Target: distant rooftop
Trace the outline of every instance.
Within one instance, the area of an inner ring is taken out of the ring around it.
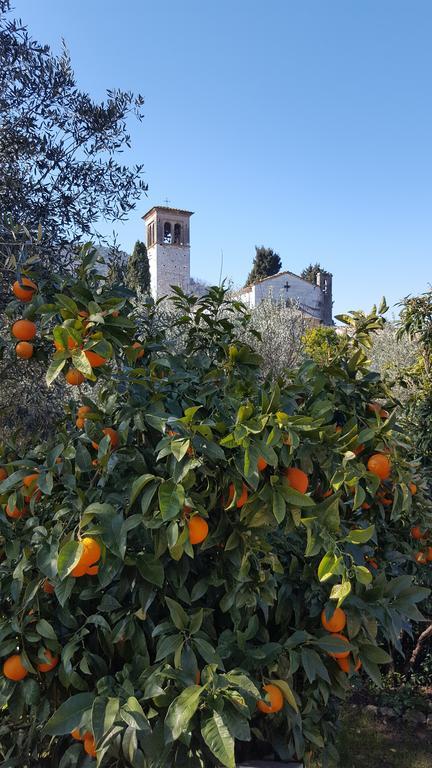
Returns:
[[[252,287],[259,284],[271,279],[282,276],[289,275],[297,278],[308,284],[313,286],[318,287],[317,284],[305,279],[289,270],[285,270],[255,281],[249,285],[244,287],[235,293],[245,293],[251,291]]]
[[[195,212],[187,211],[187,210],[164,206],[153,206],[150,210],[145,213],[142,217],[144,219],[148,218],[154,211],[164,211],[179,214],[183,214],[191,216]]]

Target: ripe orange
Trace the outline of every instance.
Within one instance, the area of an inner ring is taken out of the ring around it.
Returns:
[[[71,572],[71,576],[75,577],[76,578],[82,577],[87,574],[87,570],[88,566],[79,562],[78,563],[73,569]]]
[[[367,510],[371,509],[371,505],[369,503],[365,502],[364,501],[361,505],[361,508],[365,510]]]
[[[414,482],[410,482],[409,485],[409,489],[412,495],[415,495],[417,492],[417,486]]]
[[[82,741],[84,740],[84,736],[81,736],[80,732],[78,728],[75,728],[75,729],[71,731],[71,735],[75,740]]]
[[[296,467],[289,467],[285,472],[285,476],[287,479],[290,486],[291,487],[296,490],[303,494],[307,493],[309,482],[308,477],[306,473],[300,469]]]
[[[84,750],[88,755],[92,757],[96,757],[97,756],[95,738],[91,735],[86,735],[86,737],[84,740]]]
[[[81,544],[83,545],[84,549],[83,553],[80,559],[80,564],[85,564],[83,565],[89,566],[93,565],[99,561],[101,556],[101,547],[97,540],[91,537],[86,537],[81,540]]]
[[[329,652],[330,656],[335,659],[341,659],[345,658],[349,656],[350,652],[349,650],[345,650],[347,651]],[[333,637],[337,637],[343,641],[343,642],[347,643],[349,642],[347,638],[343,635],[339,633],[333,633]]]
[[[111,312],[112,316],[112,317],[116,318],[120,316],[120,312],[118,310]]]
[[[338,659],[336,660],[338,665],[344,672],[349,673],[350,669],[350,654],[349,656],[344,658]],[[358,658],[357,662],[354,667],[354,672],[356,672],[361,668],[362,664],[360,660]]]
[[[119,443],[119,437],[117,431],[110,427],[102,428],[102,432],[105,436],[108,435],[110,439],[111,447],[113,450],[117,448]],[[99,444],[95,442],[92,442],[92,447],[97,451],[99,447]]]
[[[99,367],[103,365],[107,362],[107,359],[96,353],[92,350],[86,350],[84,353],[93,369],[94,368]]]
[[[143,357],[144,355],[144,349],[142,345],[137,341],[133,343],[132,348],[138,350],[139,350],[137,354],[137,359],[139,359]]]
[[[425,555],[426,553],[427,562],[432,562],[432,546],[428,546],[427,548],[426,546]]]
[[[422,549],[415,554],[415,561],[419,564],[426,564],[428,560],[427,555]]]
[[[0,467],[0,483],[8,477],[7,471],[2,467]]]
[[[22,277],[21,282],[15,281],[12,286],[12,290],[15,296],[22,301],[27,303],[32,299],[34,294],[37,290],[37,284],[30,279],[26,277]]]
[[[21,510],[17,507],[15,506],[12,510],[7,503],[6,510],[6,515],[9,517],[13,519],[19,519],[23,517],[26,513],[26,507]]]
[[[370,472],[378,476],[382,480],[386,480],[390,475],[391,468],[391,464],[389,458],[385,455],[381,453],[377,453],[372,455],[369,459],[367,463],[367,467]]]
[[[245,483],[243,482],[241,495],[237,498],[236,504],[237,508],[241,508],[248,500],[248,489]],[[228,501],[228,505],[230,505],[234,497],[235,493],[235,487],[232,482],[229,487]]]
[[[67,372],[65,376],[67,383],[72,386],[79,386],[84,382],[85,378],[81,372],[74,368],[70,368]]]
[[[99,572],[99,566],[97,565],[92,565],[87,567],[86,574],[89,575],[93,576],[98,574]]]
[[[386,409],[381,408],[379,412],[380,417],[383,419],[387,419],[388,418],[390,414],[389,413]]]
[[[26,319],[22,319],[15,322],[12,327],[12,333],[14,337],[21,341],[30,341],[36,336],[37,328],[35,323]]]
[[[42,587],[43,591],[47,594],[52,594],[56,591],[54,587],[48,579],[45,579],[42,585]]]
[[[421,526],[414,526],[411,530],[411,537],[416,540],[420,540],[422,537],[422,531],[420,527]]]
[[[324,494],[323,492],[322,498],[327,498],[333,495],[333,491],[330,487]]]
[[[78,342],[73,339],[72,337],[68,336],[67,342],[68,348],[69,350],[76,349],[78,346]],[[64,347],[62,343],[56,340],[53,341],[55,347],[57,351],[64,351]]]
[[[59,661],[58,656],[54,656],[49,649],[44,649],[44,656],[47,661],[44,663],[38,663],[37,666],[38,671],[45,673],[50,671],[56,667]]]
[[[322,611],[321,616],[321,621],[322,625],[328,632],[333,633],[338,633],[342,631],[346,625],[347,620],[345,612],[340,608],[336,606],[334,613],[328,620],[325,614],[325,610]]]
[[[360,455],[364,450],[365,449],[365,445],[362,443],[359,444],[359,445],[354,448],[353,452],[354,452],[356,456]]]
[[[202,542],[206,539],[208,535],[209,527],[207,521],[199,515],[195,515],[187,521],[189,532],[189,540],[192,545],[198,544]]]
[[[266,700],[259,700],[257,703],[257,707],[261,712],[266,714],[275,713],[281,711],[284,705],[284,698],[281,689],[277,686],[271,683],[263,686],[263,690],[267,693],[267,699],[271,699],[269,704]]]
[[[86,415],[91,412],[91,408],[89,406],[83,405],[84,406],[80,406],[77,410],[77,416],[80,418],[85,418]]]
[[[260,472],[265,470],[268,465],[266,461],[263,457],[259,457],[257,464],[257,468]]]
[[[75,422],[78,429],[82,429],[84,426],[84,419],[78,417]]]
[[[7,679],[15,681],[19,681],[27,677],[28,673],[22,662],[20,654],[15,654],[6,659],[3,665],[3,674]]]
[[[371,402],[372,403],[368,403],[367,408],[370,412],[375,412],[373,413],[379,414],[380,410],[381,410],[381,406],[379,403]]]
[[[30,359],[33,355],[34,348],[32,344],[26,341],[21,341],[16,345],[15,349],[17,357],[21,359]]]
[[[33,473],[28,475],[23,478],[23,485],[27,488],[28,488],[33,485],[36,490],[37,486],[37,482],[39,475],[39,473]]]

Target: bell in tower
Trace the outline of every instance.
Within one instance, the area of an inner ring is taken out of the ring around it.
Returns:
[[[180,286],[186,293],[189,289],[190,279],[190,219],[192,212],[179,209],[161,206],[155,206],[143,216],[146,228],[146,239],[151,281],[151,294],[155,300],[172,293],[172,286]]]

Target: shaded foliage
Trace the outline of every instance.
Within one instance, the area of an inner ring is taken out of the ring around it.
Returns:
[[[245,285],[247,286],[253,284],[258,281],[278,273],[281,270],[282,264],[280,257],[272,248],[267,248],[263,246],[255,246],[256,253],[254,259],[252,268],[249,274]]]

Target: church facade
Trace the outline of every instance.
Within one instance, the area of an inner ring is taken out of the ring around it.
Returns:
[[[143,217],[146,229],[146,242],[150,268],[151,284],[151,294],[155,300],[171,293],[171,286],[178,285],[186,292],[190,289],[190,218],[194,214],[190,211],[163,206],[154,206]],[[248,308],[252,309],[256,307],[265,299],[271,298],[275,301],[296,302],[304,313],[316,324],[332,325],[332,275],[324,271],[318,272],[314,284],[289,271],[283,271],[259,281],[236,292],[236,297],[245,303]]]

